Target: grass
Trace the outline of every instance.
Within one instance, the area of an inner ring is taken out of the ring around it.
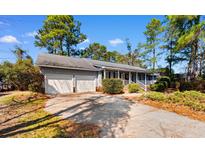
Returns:
[[[45,103],[48,98],[41,94],[29,92],[15,92],[9,95],[0,97],[0,110],[3,114],[0,118],[0,137],[4,137],[37,138],[43,138],[66,137],[99,137],[99,133],[100,131],[99,127],[94,125],[88,124],[75,123],[69,120],[65,120],[58,117],[49,113],[44,110]]]
[[[205,94],[200,92],[194,91],[188,91],[182,92],[176,91],[178,92],[168,93],[170,94],[159,92],[149,92],[142,94],[144,95],[137,96],[127,97],[127,99],[131,100],[131,101],[147,105],[157,108],[165,110],[172,112],[174,112],[181,115],[187,116],[193,119],[202,120],[200,121],[205,121]]]
[[[12,92],[11,94],[5,95],[0,97],[0,104],[5,104],[3,105],[8,104],[14,103],[12,101],[16,99],[20,101],[22,97],[25,97],[33,95],[34,93],[29,92],[27,91],[23,92],[17,91]]]

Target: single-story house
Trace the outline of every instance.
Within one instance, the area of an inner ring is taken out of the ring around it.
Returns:
[[[97,88],[102,86],[102,80],[106,78],[117,78],[122,79],[124,85],[131,83],[139,83],[142,87],[146,89],[146,85],[152,83],[156,80],[156,76],[149,73],[146,69],[134,66],[128,65],[109,62],[94,60],[83,58],[73,57],[69,57],[57,55],[49,54],[40,54],[37,59],[36,64],[39,66],[41,71],[44,76],[45,80],[45,93],[52,94],[64,94],[78,92],[85,92],[96,91],[96,87]]]

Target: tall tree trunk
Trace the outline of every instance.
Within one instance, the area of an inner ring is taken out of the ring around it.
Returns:
[[[203,54],[203,50],[200,50],[199,59],[199,74],[200,78],[202,75],[202,64]]]
[[[169,66],[169,76],[171,79],[172,73],[172,68],[173,54],[173,49],[172,45],[173,47],[172,43],[173,43],[171,38],[170,47],[170,53]]]
[[[155,62],[156,56],[156,52],[154,47],[153,52],[153,60],[154,58],[153,65],[153,71],[155,71],[155,66],[156,60]]]

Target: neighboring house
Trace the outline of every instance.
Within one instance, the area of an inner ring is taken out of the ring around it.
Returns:
[[[49,94],[63,94],[77,92],[83,92],[96,91],[96,88],[102,86],[102,80],[106,78],[117,78],[122,79],[124,85],[131,83],[139,83],[145,89],[145,84],[147,85],[155,81],[151,80],[154,79],[153,75],[149,74],[147,70],[143,68],[122,64],[100,61],[96,60],[92,60],[84,58],[69,57],[50,54],[40,54],[37,59],[36,64],[40,67],[41,71],[45,78],[45,92]]]

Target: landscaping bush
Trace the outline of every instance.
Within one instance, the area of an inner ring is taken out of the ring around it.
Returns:
[[[180,89],[179,87],[180,91],[193,90],[195,89],[194,86],[195,88],[194,83],[195,82],[181,82],[180,85]]]
[[[205,92],[205,80],[194,80],[196,81],[185,82],[181,82],[180,85],[180,89],[179,87],[180,91],[185,91],[194,90],[202,92]]]
[[[4,82],[11,84],[17,90],[23,90],[21,91],[29,90],[37,92],[42,92],[43,77],[40,72],[39,68],[33,65],[31,60],[27,59],[29,60],[20,60],[15,63],[15,64],[7,62],[5,62],[1,65],[0,70],[0,74],[2,74],[2,78]]]
[[[170,94],[166,94],[159,92],[150,92],[145,95],[145,97],[151,100],[156,101],[168,103],[178,104],[186,106],[188,106],[192,109],[198,111],[204,111],[205,113],[205,94],[201,93],[202,92],[192,91],[188,91],[180,92],[178,91]]]
[[[104,92],[110,94],[118,94],[123,92],[123,86],[124,88],[122,80],[118,79],[110,78],[112,79],[105,79],[102,81],[103,91]]]
[[[132,83],[128,85],[128,89],[129,93],[135,93],[140,91],[140,85],[136,83]]]
[[[161,92],[168,88],[169,86],[170,88],[171,81],[169,77],[165,76],[160,76],[162,77],[158,78],[157,82],[153,84],[150,85],[150,89],[153,91],[157,91]]]
[[[164,91],[167,87],[167,83],[165,82],[157,82],[155,83],[150,85],[150,90],[155,91],[159,91],[160,92]]]
[[[167,76],[160,76],[162,77],[158,78],[157,82],[164,82],[165,83],[166,82],[167,83],[167,87],[170,87],[171,81],[171,79]]]
[[[35,92],[39,92],[43,93],[44,92],[43,83],[42,85],[43,81],[42,83],[43,79],[43,76],[41,75],[37,75],[39,76],[35,76],[34,80],[28,85],[28,90],[31,91]]]
[[[164,101],[166,98],[164,94],[159,92],[150,92],[146,94],[145,97],[151,99],[149,100],[158,101]]]

